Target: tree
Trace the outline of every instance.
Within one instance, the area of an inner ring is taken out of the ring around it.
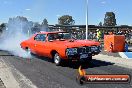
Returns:
[[[103,26],[101,21],[99,24],[99,26]]]
[[[72,16],[66,15],[64,15],[58,18],[58,24],[63,25],[74,25],[75,21],[73,20]]]
[[[32,34],[35,34],[36,32],[40,32],[41,26],[38,22],[34,22],[33,25],[33,27],[31,29]]]
[[[4,31],[6,28],[6,23],[2,23],[0,26],[0,32]]]
[[[44,25],[48,26],[48,22],[46,18],[45,18],[42,23],[42,25]]]
[[[27,34],[28,32],[28,30],[32,27],[29,27],[29,22],[26,17],[20,16],[16,16],[18,17],[9,18],[7,25],[9,35],[14,34],[12,33],[20,34],[18,33]]]
[[[6,24],[4,23],[3,22],[0,26],[0,27],[4,28],[2,27],[6,27]]]
[[[41,26],[41,31],[49,31],[48,24],[48,22],[46,18],[45,18],[42,23]]]
[[[115,14],[112,12],[106,12],[104,20],[104,26],[115,26],[116,24]]]

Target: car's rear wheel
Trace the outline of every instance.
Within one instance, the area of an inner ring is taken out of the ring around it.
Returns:
[[[28,54],[31,54],[31,51],[29,47],[27,50],[26,50]]]
[[[54,62],[57,66],[61,65],[62,61],[58,53],[55,53],[54,58]]]
[[[30,47],[29,49],[28,47],[26,50],[29,55],[32,54],[30,55],[34,55],[31,51]]]

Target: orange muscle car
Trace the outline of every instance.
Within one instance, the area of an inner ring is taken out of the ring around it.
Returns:
[[[63,61],[68,60],[75,61],[79,61],[90,62],[92,60],[92,56],[100,53],[100,43],[98,42],[93,41],[89,40],[79,40],[72,38],[72,35],[70,33],[66,32],[40,32],[36,34],[35,34],[29,39],[24,41],[20,44],[23,49],[31,53],[35,54],[39,56],[49,57],[49,58],[53,59],[53,60],[56,65],[60,65]]]

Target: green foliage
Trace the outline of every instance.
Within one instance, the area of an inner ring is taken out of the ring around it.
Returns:
[[[106,12],[104,20],[104,26],[115,26],[116,24],[115,14],[112,12]]]
[[[101,21],[99,24],[99,26],[103,26]]]
[[[45,18],[42,23],[42,25],[46,25],[47,27],[48,23],[48,22],[46,18]]]
[[[42,23],[41,25],[41,29],[39,30],[44,31],[49,31],[48,24],[48,22],[46,18],[45,18]]]
[[[0,26],[0,32],[1,32],[6,29],[6,24],[4,23],[3,22]]]
[[[58,24],[63,25],[74,25],[75,21],[73,20],[72,16],[66,15],[64,15],[58,18]]]

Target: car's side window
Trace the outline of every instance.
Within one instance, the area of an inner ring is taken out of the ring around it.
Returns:
[[[53,34],[49,34],[48,36],[48,40],[54,40],[54,38]]]
[[[37,34],[34,38],[34,40],[39,41],[40,35],[41,34]]]
[[[40,34],[40,39],[39,37],[40,41],[45,41],[46,37],[46,35],[44,34]]]
[[[56,33],[57,34],[48,34],[48,40],[52,40],[61,39],[61,36],[60,35]]]
[[[39,41],[45,41],[46,37],[46,35],[44,34],[37,34],[34,39],[34,40]]]

